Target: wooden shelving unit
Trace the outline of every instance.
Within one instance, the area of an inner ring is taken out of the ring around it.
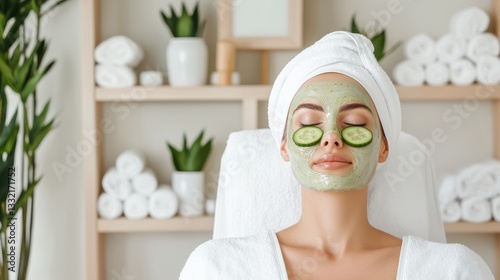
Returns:
[[[113,220],[97,219],[97,229],[99,233],[117,233],[148,232],[165,232],[188,231],[212,231],[213,228],[214,216],[206,216],[187,218],[177,216],[170,219],[166,219],[158,220],[150,218],[135,220],[129,220],[125,218],[121,218]]]
[[[99,127],[102,114],[103,105],[110,102],[179,102],[199,101],[214,102],[236,101],[242,103],[242,129],[257,129],[257,114],[258,102],[267,100],[270,92],[271,86],[253,85],[225,87],[209,86],[192,88],[152,87],[136,87],[124,89],[103,89],[95,86],[94,77],[94,63],[93,52],[99,37],[99,0],[82,0],[81,4],[82,32],[82,53],[83,129],[89,131],[96,131]],[[128,220],[124,218],[113,220],[99,219],[97,211],[97,199],[100,192],[100,183],[103,173],[102,165],[103,161],[102,142],[92,139],[96,144],[84,160],[85,212],[86,241],[86,279],[99,280],[105,279],[105,269],[104,234],[109,233],[197,231],[211,231],[213,227],[213,216],[206,216],[186,219],[181,217],[176,217],[166,220],[157,220],[149,218],[141,220]],[[494,138],[494,157],[500,159],[500,86],[471,85],[462,87],[449,86],[435,87],[426,86],[422,87],[396,87],[402,101],[446,101],[476,99],[481,101],[488,100],[492,103],[493,108]],[[447,233],[492,233],[496,235],[497,267],[496,275],[500,277],[500,223],[493,222],[481,224],[473,224],[461,222],[453,224],[445,224]],[[500,0],[493,2],[493,19],[500,19]],[[496,30],[500,30],[500,21],[495,21]]]

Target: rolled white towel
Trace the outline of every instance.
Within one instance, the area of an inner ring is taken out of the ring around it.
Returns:
[[[394,76],[396,83],[405,86],[420,86],[424,84],[425,78],[425,72],[424,67],[420,64],[416,62],[410,60],[406,60],[397,64],[394,70]]]
[[[106,193],[111,195],[121,200],[124,200],[130,196],[132,192],[132,187],[131,183],[128,179],[118,172],[116,168],[110,168],[104,175],[101,182],[103,189]]]
[[[480,83],[486,85],[496,85],[500,83],[500,59],[496,56],[483,56],[478,58],[476,62],[477,80]]]
[[[159,71],[142,71],[140,74],[140,84],[144,86],[159,86],[163,84],[163,73]]]
[[[150,216],[156,219],[160,219],[171,218],[177,213],[179,205],[178,197],[169,185],[161,185],[157,190],[153,192],[149,198],[149,212]]]
[[[490,19],[487,13],[483,10],[477,7],[471,7],[459,11],[453,15],[450,21],[450,31],[460,37],[466,39],[470,39],[474,36],[481,33],[485,32],[489,25]]]
[[[444,222],[449,223],[453,223],[457,222],[461,219],[462,215],[462,211],[459,202],[455,200],[455,201],[452,202],[446,205],[442,205],[440,206],[441,212],[441,217],[443,221]]]
[[[97,85],[104,88],[118,88],[131,87],[136,85],[136,76],[133,70],[127,66],[105,65],[96,65],[95,73],[95,77]]]
[[[115,219],[122,215],[123,211],[123,203],[116,197],[106,193],[104,192],[99,195],[97,207],[98,207],[98,212],[101,217],[105,219]]]
[[[135,67],[141,62],[144,56],[143,49],[135,42],[129,38],[125,36],[118,35],[109,38],[101,42],[96,48],[94,52],[94,57],[97,63],[101,64],[112,65]]]
[[[444,178],[440,185],[439,190],[439,204],[443,206],[448,205],[455,201],[457,197],[456,189],[457,181],[455,176],[453,176],[449,175]]]
[[[214,199],[207,199],[205,203],[205,210],[208,215],[214,215],[215,211],[216,204],[216,200]]]
[[[131,219],[142,219],[147,217],[148,213],[148,201],[147,197],[141,194],[135,193],[131,195],[125,200],[124,205],[124,209],[123,211],[126,218]]]
[[[425,67],[425,80],[427,84],[434,86],[439,86],[444,85],[448,83],[450,79],[450,72],[448,66],[443,62],[434,62],[427,64]]]
[[[435,42],[432,38],[425,34],[420,34],[411,38],[406,42],[405,47],[405,54],[407,58],[418,63],[422,64],[426,64],[432,62],[436,59],[436,49]]]
[[[465,199],[461,201],[462,215],[462,219],[467,222],[476,223],[481,223],[490,221],[492,218],[492,213],[491,206],[487,199],[482,197],[471,197]]]
[[[126,150],[120,154],[117,158],[115,162],[116,168],[120,174],[128,178],[131,178],[137,175],[143,171],[145,166],[145,159],[144,155],[140,152],[136,150]]]
[[[500,53],[500,43],[498,37],[490,33],[484,33],[473,36],[468,44],[466,55],[468,58],[475,62],[482,56],[498,56]]]
[[[450,80],[452,84],[462,86],[469,85],[473,83],[476,79],[476,68],[472,62],[466,59],[460,59],[450,63],[449,67],[450,73]]]
[[[491,203],[492,213],[493,217],[496,222],[500,222],[500,196],[495,196],[497,197],[492,198],[490,202]]]
[[[132,178],[132,184],[133,188],[136,192],[141,194],[147,196],[151,195],[157,188],[158,186],[158,182],[155,174],[150,168],[144,170],[144,171],[137,175]]]
[[[491,198],[500,193],[500,163],[497,161],[486,161],[486,162],[474,164],[465,168],[458,173],[456,189],[458,197],[463,199],[469,197],[478,197]]]
[[[437,40],[436,45],[436,55],[438,60],[440,61],[449,63],[464,57],[467,49],[467,44],[465,39],[459,37],[454,34],[449,33],[442,36]]]

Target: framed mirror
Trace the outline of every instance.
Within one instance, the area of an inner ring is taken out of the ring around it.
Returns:
[[[218,0],[218,34],[219,40],[228,40],[234,42],[237,49],[248,50],[274,50],[297,49],[302,47],[303,4],[303,0]]]

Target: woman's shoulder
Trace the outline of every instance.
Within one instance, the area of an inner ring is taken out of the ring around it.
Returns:
[[[229,254],[234,253],[239,254],[243,251],[247,254],[256,251],[260,251],[267,246],[271,244],[269,243],[272,241],[268,232],[260,232],[262,233],[242,237],[238,237],[222,238],[214,239],[207,241],[200,245],[193,251],[191,255],[198,255],[199,257],[212,258],[221,255],[227,256]]]
[[[187,279],[230,279],[225,277],[237,277],[242,273],[247,276],[257,272],[253,272],[256,265],[269,265],[272,267],[275,257],[273,247],[273,243],[271,232],[263,232],[258,234],[243,237],[221,238],[207,241],[197,247],[190,255],[180,275],[180,280]],[[250,278],[241,278],[244,279],[252,279]]]
[[[443,277],[438,279],[494,279],[489,267],[479,255],[465,245],[453,243],[441,243],[429,241],[415,236],[407,236],[405,242],[403,250],[404,260],[403,258],[405,272],[414,275],[419,274],[423,277],[430,275],[437,276],[437,274]],[[426,279],[418,277],[414,279]]]

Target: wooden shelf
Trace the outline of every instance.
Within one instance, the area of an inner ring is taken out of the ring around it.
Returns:
[[[130,220],[125,218],[121,218],[112,220],[100,219],[97,220],[97,230],[101,233],[122,233],[145,232],[166,232],[195,231],[213,231],[214,216],[204,216],[188,218],[177,216],[169,219],[157,219],[149,218],[137,220]]]
[[[242,85],[240,86],[214,86],[192,87],[171,87],[167,86],[157,87],[145,87],[139,86],[131,88],[113,89],[108,89],[97,87],[95,89],[95,97],[97,102],[115,102],[113,101],[130,102],[173,101],[241,101],[247,99],[255,99],[263,101],[268,100],[269,95],[272,87],[268,85]]]
[[[96,102],[141,102],[164,101],[239,101],[247,99],[255,99],[260,101],[264,101],[268,100],[271,89],[271,85],[239,85],[237,86],[214,86],[192,87],[172,87],[168,86],[156,87],[143,87],[139,86],[130,88],[112,89],[108,89],[97,87],[95,89]],[[441,86],[421,86],[415,87],[395,86],[402,101],[438,101],[461,100],[469,98],[475,98],[479,100],[493,100],[500,99],[500,86],[488,86],[476,84],[468,86],[455,86],[451,85]]]
[[[422,86],[412,87],[396,86],[397,91],[402,101],[436,101],[459,100],[469,99],[471,98],[481,100],[489,100],[500,99],[500,86],[489,86],[478,84],[467,86],[455,86],[451,85],[441,86]]]
[[[491,222],[483,223],[476,223],[478,224],[465,222],[449,223],[445,223],[445,229],[447,233],[500,233],[500,222],[495,222]]]

